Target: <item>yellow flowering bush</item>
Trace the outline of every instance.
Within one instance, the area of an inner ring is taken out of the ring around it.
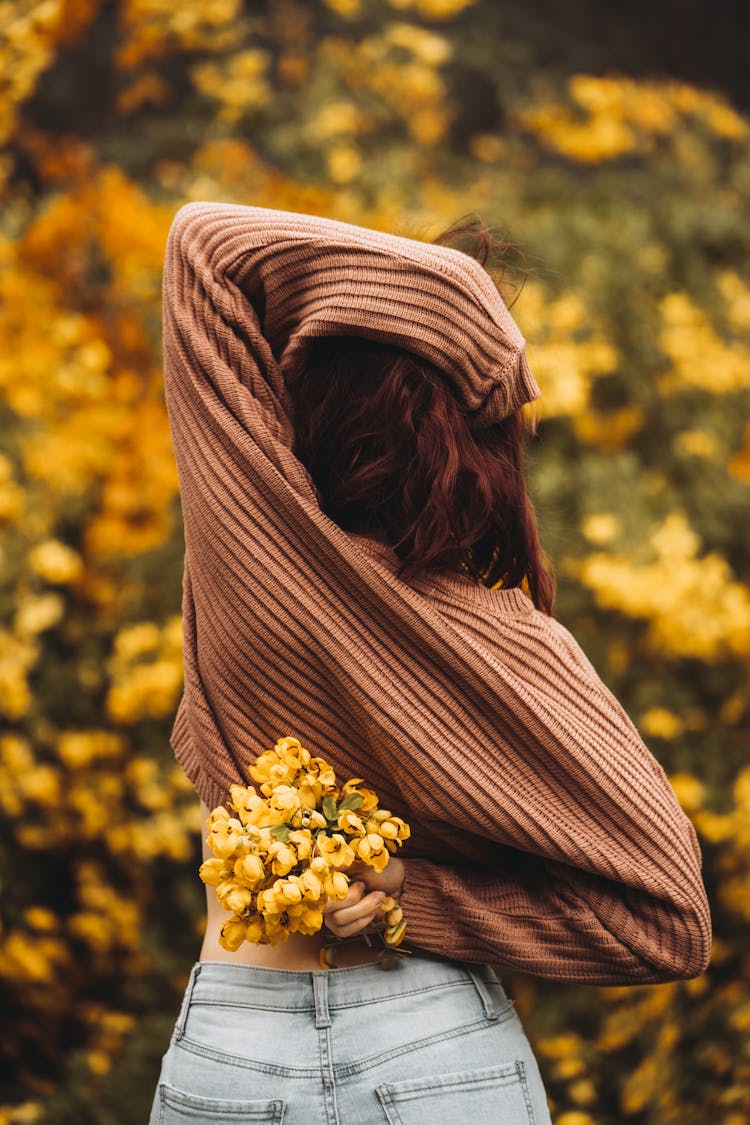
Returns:
[[[346,899],[351,879],[345,870],[358,861],[380,873],[411,833],[408,824],[389,810],[379,808],[377,794],[364,786],[364,779],[354,777],[338,787],[334,770],[323,758],[312,756],[295,737],[285,737],[260,756],[248,772],[259,787],[231,785],[228,810],[223,804],[213,809],[206,823],[209,830],[207,842],[215,857],[204,861],[198,871],[203,882],[216,888],[217,899],[232,916],[222,925],[219,942],[228,951],[236,951],[244,941],[276,945],[294,933],[312,935],[322,930],[326,902]],[[385,898],[380,908],[384,920],[374,928],[384,942],[382,964],[388,966],[388,956],[402,943],[407,926],[401,909],[390,896]],[[333,963],[328,947],[320,954],[323,967]]]
[[[163,400],[159,285],[167,230],[177,206],[189,199],[218,199],[322,215],[426,239],[471,210],[523,251],[528,281],[509,290],[541,389],[541,438],[528,462],[546,548],[562,569],[558,608],[666,768],[701,837],[715,936],[711,969],[693,982],[593,991],[502,972],[539,1056],[555,1125],[742,1124],[750,1119],[750,850],[747,839],[748,493],[750,481],[750,289],[746,200],[750,147],[746,102],[731,93],[732,52],[711,70],[710,43],[701,55],[702,80],[656,65],[651,80],[628,73],[625,42],[639,43],[637,10],[601,11],[602,28],[622,30],[621,74],[593,42],[585,44],[573,76],[548,51],[553,9],[508,23],[496,5],[467,0],[287,0],[256,6],[233,0],[0,0],[0,189],[0,595],[6,610],[0,623],[0,864],[6,873],[0,905],[0,995],[8,1033],[0,1044],[1,1122],[145,1121],[158,1065],[203,927],[204,885],[195,877],[201,825],[192,785],[172,759],[168,738],[181,683],[180,582],[183,549],[177,477]],[[328,830],[315,857],[280,839],[269,856],[243,855],[244,888],[229,903],[240,907],[269,861],[274,881],[316,890],[311,861],[320,855],[339,886],[367,816],[362,805]]]
[[[623,614],[649,621],[648,642],[656,651],[712,659],[733,655],[746,656],[750,649],[750,595],[745,584],[736,580],[726,559],[715,551],[700,555],[701,541],[692,529],[684,512],[671,512],[650,537],[657,559],[641,564],[620,553],[597,552],[566,564],[579,580],[593,591],[598,603],[605,608],[616,608]]]
[[[737,140],[747,136],[747,123],[721,96],[698,90],[695,86],[674,82],[646,82],[620,75],[603,76],[577,73],[568,80],[568,104],[557,102],[535,105],[519,112],[519,120],[547,146],[574,161],[592,163],[616,159],[630,153],[648,154],[680,135],[680,127],[696,126],[715,138]]]

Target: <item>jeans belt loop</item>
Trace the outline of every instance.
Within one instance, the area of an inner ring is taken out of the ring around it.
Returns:
[[[331,1021],[328,1003],[328,991],[329,975],[327,971],[312,971],[315,1008],[315,1027],[318,1029],[331,1027]]]
[[[503,1009],[502,996],[497,996],[497,989],[490,986],[500,984],[496,975],[489,965],[464,963],[482,1003],[486,1017],[493,1020],[497,1019]]]

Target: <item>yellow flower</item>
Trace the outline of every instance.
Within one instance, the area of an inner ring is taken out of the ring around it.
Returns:
[[[221,818],[212,824],[207,842],[214,855],[222,859],[228,858],[234,854],[242,838],[242,826],[239,820],[230,818],[225,820]]]
[[[15,616],[15,626],[17,633],[23,636],[32,636],[46,630],[58,622],[64,613],[65,603],[62,597],[56,592],[50,592],[35,596],[25,596],[20,599]]]
[[[289,820],[294,812],[299,809],[301,804],[298,792],[294,787],[287,785],[278,785],[274,789],[269,799],[269,807],[274,812],[283,815],[283,821]]]
[[[354,793],[358,793],[363,799],[357,810],[358,814],[363,815],[369,815],[373,810],[377,809],[378,801],[376,793],[368,788],[359,788],[363,783],[364,779],[360,778],[352,778],[345,783],[342,788],[342,798]]]
[[[289,840],[289,844],[294,847],[298,861],[303,862],[307,861],[310,857],[312,853],[313,843],[313,839],[309,830],[301,829],[290,833]]]
[[[323,923],[323,911],[318,907],[311,907],[305,903],[303,911],[294,918],[294,929],[304,934],[311,935],[318,932],[321,928]]]
[[[694,812],[700,808],[704,797],[705,787],[701,781],[693,775],[687,772],[679,772],[669,776],[670,783],[682,808],[689,813]]]
[[[219,858],[215,858],[204,861],[199,868],[199,876],[205,884],[216,887],[227,877],[227,871],[223,860]]]
[[[311,900],[317,902],[324,892],[324,876],[317,874],[309,868],[298,877],[298,882],[305,900]]]
[[[270,915],[280,915],[287,911],[287,908],[302,902],[302,891],[296,878],[292,877],[288,879],[278,879],[269,887],[259,893],[257,899],[257,907],[266,918]]]
[[[237,915],[242,914],[253,903],[253,894],[248,888],[234,882],[231,887],[223,897],[223,903],[226,909],[230,910]]]
[[[206,822],[207,827],[211,828],[216,823],[222,820],[230,820],[230,814],[224,806],[217,806],[210,812]]]
[[[308,829],[312,831],[319,828],[325,828],[327,824],[325,817],[318,810],[306,808],[303,808],[295,815],[294,822],[300,824],[303,829]]]
[[[266,942],[275,945],[288,939],[289,935],[289,931],[278,916],[271,915],[264,918],[265,928],[265,936]]]
[[[248,854],[238,859],[234,866],[234,873],[237,879],[254,889],[262,882],[266,874],[266,870],[262,860],[258,855],[252,854]],[[222,862],[215,860],[206,862],[210,863]]]
[[[245,939],[247,928],[246,923],[239,917],[234,916],[222,924],[219,939],[219,944],[225,949],[232,952],[236,951]]]
[[[389,862],[390,854],[388,850],[385,848],[380,852],[372,852],[368,860],[364,861],[376,871],[378,872],[382,872]]]
[[[371,830],[368,826],[368,831],[376,831],[387,840],[395,840],[402,842],[410,837],[410,828],[402,819],[398,817],[391,816],[386,819],[379,821],[372,821],[377,827]]]
[[[57,584],[66,584],[74,581],[82,575],[83,565],[81,557],[77,552],[59,540],[53,539],[48,539],[36,545],[29,553],[28,562],[33,571],[49,582]]]
[[[253,823],[249,823],[243,826],[243,848],[245,851],[256,850],[261,852],[267,849],[271,842],[272,838],[268,827],[262,826]]]
[[[393,947],[398,946],[402,942],[405,935],[406,927],[406,922],[402,920],[393,926],[389,926],[385,931],[383,936],[386,944]]]
[[[599,545],[603,545],[618,537],[622,531],[622,521],[616,514],[609,512],[602,512],[588,515],[581,521],[581,529],[584,535],[589,541]]]
[[[318,782],[323,787],[324,793],[336,788],[336,779],[334,770],[323,758],[315,757],[310,760],[308,771],[316,777]]]
[[[294,770],[290,771],[286,765],[280,761],[278,754],[273,749],[262,754],[248,770],[251,778],[259,784],[261,791],[266,797],[270,797],[276,787],[280,785],[289,785],[294,777]]]
[[[348,184],[359,175],[362,165],[362,155],[358,148],[350,143],[336,143],[327,151],[328,174],[335,184]]]
[[[369,833],[364,837],[356,842],[356,854],[358,858],[379,872],[383,870],[389,861],[390,853],[386,848],[384,838],[377,833]]]
[[[324,834],[318,836],[316,842],[319,853],[324,857],[329,865],[338,868],[349,866],[354,862],[355,856],[353,849],[347,842],[345,837],[339,833],[335,833],[330,837]]]
[[[361,836],[365,836],[365,827],[360,817],[353,811],[347,810],[339,814],[338,823],[338,827],[343,831],[351,835]]]
[[[338,901],[345,899],[349,892],[349,879],[342,871],[336,870],[330,873],[326,878],[324,884],[324,889],[328,898]]]
[[[323,795],[323,787],[312,773],[304,774],[301,779],[298,791],[300,802],[301,809],[314,810],[321,800]]]
[[[684,728],[684,722],[671,711],[662,707],[652,707],[640,717],[640,725],[645,734],[662,738],[666,740],[673,739],[681,734]]]
[[[119,631],[114,640],[114,650],[116,658],[123,663],[132,662],[144,655],[153,653],[158,649],[161,638],[161,632],[156,623],[149,621],[143,621],[123,628]]]
[[[246,825],[252,822],[254,814],[265,807],[265,803],[262,798],[253,787],[245,787],[235,784],[230,787],[231,805],[237,813],[242,824]]]
[[[298,739],[291,737],[286,737],[277,742],[274,749],[280,760],[286,766],[290,773],[294,774],[300,770],[308,766],[311,760],[311,755],[300,743]]]
[[[58,928],[59,922],[58,916],[51,910],[45,907],[33,906],[24,910],[24,921],[33,929],[44,932],[49,932]]]
[[[265,938],[265,926],[262,918],[255,916],[248,922],[245,934],[245,940],[256,944],[263,943]]]
[[[271,777],[271,769],[278,765],[279,758],[274,751],[267,751],[257,757],[254,764],[248,766],[248,772],[253,780],[262,786],[270,781]]]
[[[297,863],[297,855],[294,849],[287,844],[281,841],[275,841],[269,846],[268,854],[272,861],[272,870],[275,875],[282,876],[288,874]]]

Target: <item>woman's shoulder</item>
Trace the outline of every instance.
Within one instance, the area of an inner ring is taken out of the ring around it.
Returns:
[[[475,650],[479,649],[491,659],[506,662],[511,656],[519,658],[527,674],[533,669],[565,666],[569,672],[600,690],[603,686],[598,672],[574,635],[563,622],[537,608],[529,596],[520,588],[495,589],[482,586],[461,572],[429,571],[408,583],[409,589],[424,600],[428,614],[435,614],[472,645]],[[383,568],[395,578],[400,563],[388,543],[348,532],[346,536],[378,566]]]
[[[486,618],[489,623],[499,615],[512,618],[527,618],[536,615],[537,611],[531,599],[519,588],[490,588],[481,585],[459,571],[432,570],[419,577],[409,580],[408,586],[439,610],[453,609],[467,614],[476,619]],[[397,557],[390,546],[382,540],[354,533],[346,533],[358,549],[395,576],[399,565]]]

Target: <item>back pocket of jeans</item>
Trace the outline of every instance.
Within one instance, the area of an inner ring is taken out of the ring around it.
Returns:
[[[523,1060],[515,1060],[505,1064],[468,1072],[460,1072],[391,1083],[382,1084],[375,1089],[389,1125],[434,1125],[438,1122],[465,1121],[478,1125],[533,1125],[534,1117]]]
[[[282,1099],[243,1101],[206,1098],[182,1091],[165,1083],[161,1083],[158,1088],[159,1106],[158,1125],[186,1125],[206,1122],[212,1125],[238,1125],[245,1122],[252,1122],[258,1125],[283,1125],[283,1121],[286,1103]]]

